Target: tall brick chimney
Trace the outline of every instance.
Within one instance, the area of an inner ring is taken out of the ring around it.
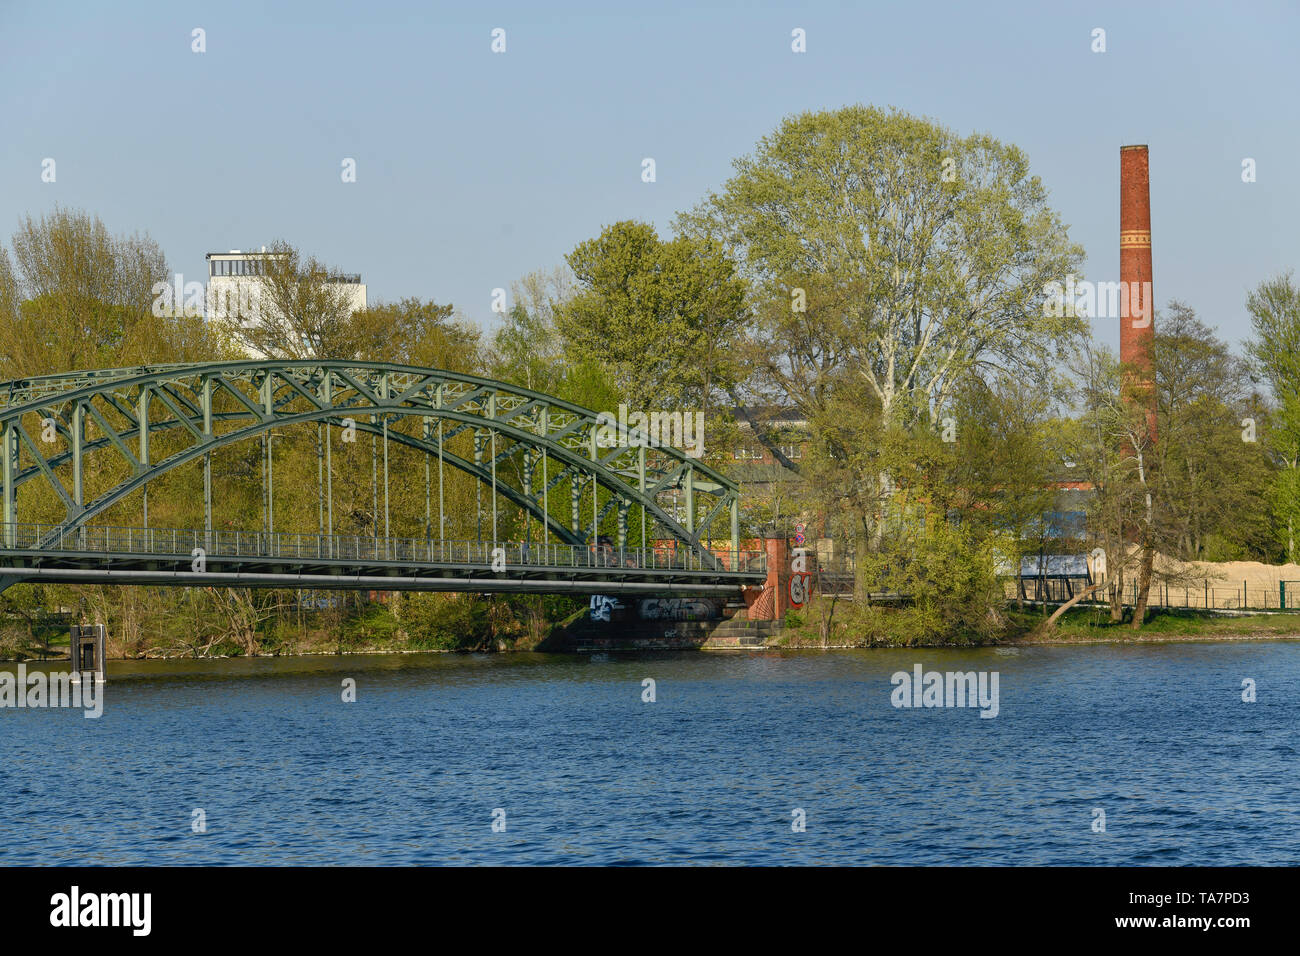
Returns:
[[[1153,443],[1156,437],[1156,409],[1153,354],[1154,337],[1148,147],[1144,145],[1121,146],[1120,261],[1120,277],[1124,294],[1121,299],[1120,360],[1127,368],[1123,386],[1124,400],[1141,403],[1146,409],[1147,433]]]

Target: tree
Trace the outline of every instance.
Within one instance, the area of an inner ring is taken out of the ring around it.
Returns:
[[[718,390],[724,391],[734,383],[730,347],[746,314],[744,285],[734,276],[734,268],[716,243],[705,239],[678,238],[664,243],[649,224],[623,221],[604,228],[598,237],[583,242],[566,258],[578,283],[579,293],[555,308],[556,324],[571,360],[601,363],[631,408],[648,409],[680,403],[701,409],[712,407]]]
[[[1273,470],[1248,421],[1258,421],[1261,439],[1265,439],[1263,416],[1257,409],[1246,365],[1186,304],[1175,301],[1161,315],[1154,342],[1159,440],[1155,447],[1159,514],[1156,535],[1162,549],[1185,560],[1238,560],[1250,557],[1268,558],[1270,551],[1267,492]]]
[[[12,237],[13,259],[0,247],[0,377],[15,378],[77,370],[226,357],[215,334],[199,317],[167,314],[156,308],[156,286],[168,284],[168,267],[160,247],[147,236],[112,235],[100,219],[83,212],[58,208],[38,220],[26,215]]]
[[[249,313],[233,310],[228,317],[230,331],[243,345],[256,354],[279,358],[349,358],[356,347],[350,320],[353,312],[351,295],[347,285],[338,281],[338,272],[311,256],[305,256],[285,240],[278,240],[256,258],[261,273],[251,280],[255,292]]]
[[[1153,509],[1152,474],[1146,466],[1149,446],[1144,408],[1121,395],[1122,367],[1115,355],[1109,350],[1087,341],[1072,361],[1079,415],[1074,431],[1077,460],[1094,487],[1087,518],[1092,537],[1104,549],[1111,620],[1117,623],[1123,619],[1123,588],[1126,574],[1141,562],[1143,556],[1129,547],[1127,533]]]
[[[379,303],[351,314],[341,322],[335,336],[336,353],[328,356],[415,365],[471,373],[482,372],[484,358],[480,331],[475,325],[458,316],[454,307],[408,296],[394,303]]]
[[[1293,281],[1291,272],[1263,282],[1248,296],[1247,303],[1255,336],[1247,345],[1247,353],[1255,368],[1270,387],[1277,407],[1273,419],[1271,448],[1281,467],[1276,477],[1272,493],[1274,510],[1289,562],[1297,562],[1297,527],[1300,523],[1300,288]]]
[[[981,539],[994,534],[1005,535],[1006,543],[1001,556],[1018,576],[1024,555],[1042,550],[1052,529],[1043,518],[1056,507],[1058,492],[1055,483],[1073,451],[1069,446],[1068,431],[1054,414],[1056,397],[1052,391],[1001,373],[988,382],[975,378],[958,393],[954,408],[954,461],[950,487],[956,491],[954,506],[963,523]],[[1017,603],[1023,600],[1017,587]]]
[[[1300,524],[1300,396],[1291,394],[1285,396],[1270,418],[1269,447],[1278,465],[1270,495],[1270,503],[1277,535],[1281,538],[1288,563],[1297,563],[1297,528]]]
[[[1267,556],[1265,521],[1270,467],[1260,445],[1241,427],[1254,403],[1244,365],[1185,303],[1173,302],[1157,318],[1154,344],[1158,441],[1147,435],[1145,405],[1123,392],[1124,369],[1109,351],[1086,346],[1075,364],[1080,409],[1077,451],[1095,490],[1088,518],[1092,533],[1106,551],[1112,620],[1123,619],[1123,578],[1134,569],[1138,577],[1133,627],[1142,627],[1157,551],[1187,560]],[[1165,571],[1162,576],[1171,583],[1190,583]]]
[[[215,360],[232,357],[215,330],[202,317],[166,308],[158,290],[169,288],[167,264],[160,248],[147,236],[113,235],[99,218],[83,212],[58,208],[41,218],[24,217],[12,238],[13,256],[0,247],[0,377],[13,379],[51,373],[175,362]],[[141,589],[121,588],[107,596],[101,588],[19,586],[0,595],[2,609],[88,603],[102,621],[110,602],[116,609],[121,632],[114,635],[132,653],[141,650],[141,618],[169,600]],[[19,491],[24,514],[37,521],[59,521],[66,509],[47,484],[35,482]],[[107,463],[93,454],[85,460],[84,481],[89,492],[122,479],[118,463]],[[162,434],[155,436],[154,453],[164,453],[174,439]],[[185,477],[172,475],[163,480],[163,486],[177,487]],[[117,514],[134,506],[122,505]]]
[[[856,105],[833,112],[807,113],[789,118],[750,155],[735,162],[736,173],[723,189],[677,220],[683,234],[718,240],[739,264],[756,307],[756,320],[747,330],[739,405],[798,405],[814,428],[814,442],[854,450],[838,469],[837,488],[851,509],[858,557],[880,548],[892,486],[889,471],[868,452],[885,432],[914,435],[917,423],[931,428],[964,380],[974,373],[1005,368],[1028,380],[1043,379],[1054,355],[1082,328],[1078,318],[1048,307],[1047,284],[1077,269],[1082,258],[1021,151],[979,133],[964,138],[927,120]],[[783,466],[798,471],[757,422],[759,437]]]
[[[512,283],[512,305],[502,326],[497,329],[493,338],[490,361],[493,377],[538,391],[550,392],[563,377],[569,365],[563,353],[563,342],[556,326],[556,312],[567,304],[574,295],[572,275],[566,267],[558,267],[549,272],[537,270]]]

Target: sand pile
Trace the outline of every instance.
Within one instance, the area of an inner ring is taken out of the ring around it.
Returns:
[[[1154,562],[1153,604],[1163,603],[1162,595],[1167,593],[1170,605],[1177,606],[1185,604],[1189,606],[1272,608],[1278,607],[1281,593],[1280,583],[1286,581],[1286,607],[1300,607],[1300,564],[1271,565],[1253,561],[1210,562],[1206,561],[1184,561],[1157,552]],[[1137,559],[1135,555],[1126,576],[1126,591],[1135,584]],[[1130,556],[1137,549],[1130,546]]]
[[[1185,562],[1157,552],[1154,563],[1155,573],[1162,578],[1169,578],[1191,582],[1208,582],[1211,587],[1241,587],[1244,582],[1252,591],[1257,588],[1277,591],[1280,581],[1300,582],[1300,565],[1294,564],[1272,565],[1251,561],[1212,562],[1204,561]],[[1300,583],[1296,583],[1295,590],[1300,594]]]

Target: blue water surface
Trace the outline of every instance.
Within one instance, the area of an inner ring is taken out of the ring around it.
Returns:
[[[1300,861],[1297,752],[1300,642],[1227,642],[1130,646],[712,653],[578,657],[516,654],[111,663],[102,718],[92,720],[73,710],[0,709],[0,864],[1293,864]],[[999,714],[987,720],[974,708],[897,709],[891,703],[891,675],[920,663],[926,670],[998,672]],[[1256,681],[1258,701],[1242,702],[1242,679]],[[356,702],[342,701],[345,677],[356,681]],[[645,678],[654,680],[655,702],[643,702]],[[194,833],[195,810],[202,810],[207,832]],[[493,830],[494,811],[504,811],[505,830]],[[1095,832],[1096,809],[1105,813],[1105,832]],[[807,829],[791,828],[800,809]]]

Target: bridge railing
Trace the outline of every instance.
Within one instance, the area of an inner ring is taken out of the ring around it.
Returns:
[[[68,529],[61,525],[26,524],[0,525],[0,550],[131,555],[156,555],[176,558],[211,557],[264,558],[281,562],[306,561],[330,561],[484,567],[577,569],[717,571],[702,554],[684,547],[620,548],[606,544],[578,546],[548,543],[500,542],[285,532],[89,526]],[[766,570],[766,554],[761,551],[738,551],[716,555],[724,570],[758,574]]]

